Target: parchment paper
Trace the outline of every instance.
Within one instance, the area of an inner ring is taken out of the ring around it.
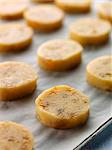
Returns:
[[[39,75],[39,79],[37,83],[37,87],[36,91],[32,95],[15,101],[7,102],[0,102],[0,121],[5,120],[9,120],[17,122],[22,124],[29,128],[29,130],[33,133],[35,140],[35,150],[71,150],[79,144],[92,133],[102,124],[107,120],[112,117],[112,94],[109,92],[103,91],[99,89],[93,87],[89,85],[86,81],[85,75],[86,65],[93,59],[100,56],[105,55],[110,55],[112,48],[112,42],[111,44],[112,39],[107,43],[100,46],[93,46],[85,47],[83,54],[83,59],[82,64],[73,70],[61,73],[55,72],[48,72],[40,69],[37,63],[37,50],[39,45],[46,41],[51,39],[64,38],[68,38],[68,28],[71,23],[78,18],[89,16],[91,17],[96,14],[94,11],[90,13],[82,15],[65,15],[64,27],[57,31],[52,33],[47,34],[41,33],[36,32],[33,41],[32,45],[26,50],[19,53],[0,54],[0,62],[12,60],[17,61],[23,61],[33,66]],[[90,99],[90,116],[87,124],[82,127],[66,130],[58,130],[46,127],[37,120],[35,116],[35,100],[38,95],[44,90],[51,87],[60,84],[66,84],[74,87],[82,91],[87,94]],[[99,0],[95,1],[98,2],[102,2]]]

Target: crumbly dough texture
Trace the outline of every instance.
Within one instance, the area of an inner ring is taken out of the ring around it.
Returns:
[[[108,40],[111,29],[111,24],[107,21],[101,19],[89,18],[82,18],[84,19],[80,19],[72,23],[70,27],[70,38],[74,40],[76,40],[82,44],[84,45],[93,44],[93,45],[96,44],[100,44],[106,42]]]
[[[40,94],[36,100],[36,113],[39,120],[44,124],[50,127],[62,129],[66,128],[70,128],[83,124],[87,121],[89,113],[89,102],[88,97],[81,92],[69,86],[63,85],[59,85],[61,86],[56,86],[47,90],[46,90],[41,94]]]
[[[73,68],[81,62],[81,56],[83,48],[82,47],[79,43],[68,39],[59,39],[57,40],[52,40],[42,44],[39,48],[38,51],[38,62],[40,66],[44,69],[55,71],[62,71]]]
[[[37,74],[31,66],[26,64],[22,62],[17,62],[9,61],[11,62],[6,62],[0,63],[0,100],[11,100],[22,97],[29,94],[33,92],[36,87]]]
[[[31,28],[23,24],[15,23],[8,23],[6,24],[1,24],[0,27],[0,52],[9,52],[20,51],[22,50],[31,44],[32,40],[33,32]]]
[[[64,15],[63,11],[62,11],[58,8],[54,6],[49,4],[47,4],[43,5],[45,4],[36,6],[35,7],[28,10],[24,13],[24,17],[26,20],[28,25],[34,28],[35,29],[46,32],[52,31],[56,29],[57,29],[62,26],[63,21],[64,17]]]
[[[98,5],[98,14],[100,18],[110,21],[112,24],[112,2],[104,2]]]
[[[27,129],[23,126],[19,124],[12,122],[0,122],[0,150],[32,150],[34,145],[33,137],[31,133],[30,133],[28,129]]]
[[[24,0],[0,0],[0,18],[5,19],[18,19],[23,17],[23,14],[26,9],[28,6],[27,2]]]
[[[55,2],[58,7],[65,11],[69,13],[81,13],[88,12],[91,8],[91,6],[92,0],[56,0]]]
[[[97,58],[89,63],[87,66],[87,81],[92,85],[105,90],[112,91],[112,56],[103,56],[98,58]]]

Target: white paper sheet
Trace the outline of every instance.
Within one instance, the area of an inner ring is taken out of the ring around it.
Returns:
[[[0,62],[12,60],[17,61],[23,61],[32,65],[37,71],[39,75],[39,79],[37,85],[38,85],[36,91],[32,95],[19,100],[8,102],[0,102],[0,121],[5,120],[11,120],[22,124],[29,128],[33,134],[35,139],[35,150],[71,150],[79,144],[93,132],[102,124],[112,116],[112,93],[108,92],[97,89],[87,84],[85,76],[86,65],[93,59],[100,56],[105,55],[110,55],[112,48],[112,42],[111,44],[112,39],[107,43],[103,45],[94,47],[95,46],[90,46],[85,48],[83,54],[83,60],[81,65],[75,69],[67,72],[60,73],[48,72],[40,69],[37,63],[37,50],[39,45],[46,41],[51,39],[64,38],[68,38],[68,28],[71,23],[78,18],[89,16],[92,17],[95,12],[90,12],[92,13],[81,15],[65,15],[64,27],[57,31],[52,33],[46,34],[37,32],[34,37],[33,42],[29,49],[19,53],[0,54]],[[74,87],[82,91],[87,94],[90,99],[90,108],[91,106],[90,116],[87,124],[82,127],[66,130],[58,130],[46,127],[37,120],[35,116],[35,100],[38,95],[44,90],[51,87],[60,84],[66,84]],[[97,2],[97,4],[100,0],[95,1]]]

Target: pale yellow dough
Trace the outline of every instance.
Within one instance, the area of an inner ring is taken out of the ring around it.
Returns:
[[[37,75],[35,71],[31,66],[26,64],[22,62],[18,62],[11,61],[7,62],[0,63],[0,100],[6,101],[9,100],[13,100],[19,98],[20,98],[31,93],[35,90],[36,86]]]
[[[54,0],[30,0],[34,2],[45,3],[54,2]]]
[[[23,24],[15,23],[8,23],[6,24],[1,24],[0,27],[0,52],[9,52],[9,51],[11,52],[20,51],[22,50],[31,44],[32,40],[33,32],[31,28]]]
[[[72,23],[70,27],[70,38],[79,42],[84,45],[92,44],[92,45],[96,44],[100,44],[106,42],[108,40],[111,29],[111,24],[107,21],[101,19],[89,18],[84,18],[80,19]]]
[[[105,2],[98,5],[98,14],[100,18],[110,21],[112,24],[112,2]]]
[[[92,85],[105,90],[112,91],[112,56],[102,56],[100,57],[99,57],[92,61],[87,65],[87,81]]]
[[[23,17],[23,14],[26,9],[28,6],[26,1],[24,0],[0,0],[0,18],[5,19],[18,19]]]
[[[28,129],[21,125],[14,122],[9,122],[10,121],[6,122],[0,122],[0,150],[33,150],[34,143],[33,136]]]
[[[40,94],[36,100],[36,113],[37,117],[43,124],[53,128],[63,129],[70,128],[80,125],[84,124],[87,121],[89,113],[89,104],[88,97],[81,92],[69,86],[63,85],[59,85],[61,86],[56,86],[47,90]]]
[[[69,69],[71,69],[78,65],[81,61],[82,51],[83,50],[82,46],[78,43],[74,41],[67,39],[59,39],[57,40],[52,40],[42,44],[38,49],[38,62],[40,66],[44,69],[54,71],[63,71]]]
[[[35,6],[35,7],[28,10],[24,13],[24,18],[25,18],[28,25],[35,29],[46,32],[52,31],[57,29],[62,26],[64,17],[64,13],[58,8],[52,5],[44,4],[42,5]]]
[[[91,6],[92,0],[56,0],[55,2],[58,7],[67,12],[72,13],[81,13],[88,12],[91,8]]]

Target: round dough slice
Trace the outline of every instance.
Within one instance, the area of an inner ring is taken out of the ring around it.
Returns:
[[[87,81],[92,85],[105,90],[112,91],[112,56],[103,56],[98,58],[97,58],[89,63],[87,66]]]
[[[11,62],[6,62],[0,63],[0,100],[6,101],[7,100],[13,100],[19,98],[20,98],[31,93],[35,90],[36,86],[37,75],[33,68],[29,65],[26,64],[22,62],[18,62],[10,61]]]
[[[96,44],[100,44],[106,42],[108,40],[111,29],[111,25],[108,21],[100,20],[102,19],[88,18],[83,18],[78,20],[73,23],[72,24],[70,27],[70,38],[74,40],[76,40],[82,44],[84,45],[93,44],[93,45]]]
[[[58,8],[54,7],[56,6],[44,4],[43,5],[39,5],[26,11],[24,14],[24,18],[26,19],[28,25],[35,29],[46,32],[52,31],[56,29],[57,29],[62,26],[63,21],[64,17],[64,13]]]
[[[7,121],[9,122],[0,122],[0,150],[32,150],[34,145],[33,135],[32,135],[28,129],[21,125],[14,122]]]
[[[98,5],[98,14],[100,18],[110,21],[112,24],[112,2],[105,2]]]
[[[40,94],[36,100],[36,114],[39,120],[44,124],[50,127],[55,128],[62,129],[71,128],[80,125],[84,124],[87,121],[89,113],[89,104],[88,97],[81,92],[71,87],[64,85],[59,85],[61,86],[57,86],[44,91],[42,94]]]
[[[31,0],[34,2],[45,3],[54,2],[54,0]]]
[[[91,4],[92,0],[56,0],[56,5],[63,10],[69,13],[81,13],[88,12],[91,8]]]
[[[26,2],[24,1],[26,0],[0,0],[0,18],[5,19],[18,19],[23,17],[23,14],[26,9],[28,6]]]
[[[57,40],[52,40],[45,43],[40,46],[38,50],[38,62],[40,66],[44,69],[54,71],[63,71],[69,69],[71,69],[79,64],[80,64],[81,60],[82,52],[83,49],[81,45],[78,43],[74,41],[66,39],[59,39]]]
[[[9,51],[11,52],[20,51],[22,50],[31,44],[32,40],[33,32],[31,28],[25,25],[16,23],[9,23],[7,24],[1,24],[0,27],[0,52],[9,52]]]

